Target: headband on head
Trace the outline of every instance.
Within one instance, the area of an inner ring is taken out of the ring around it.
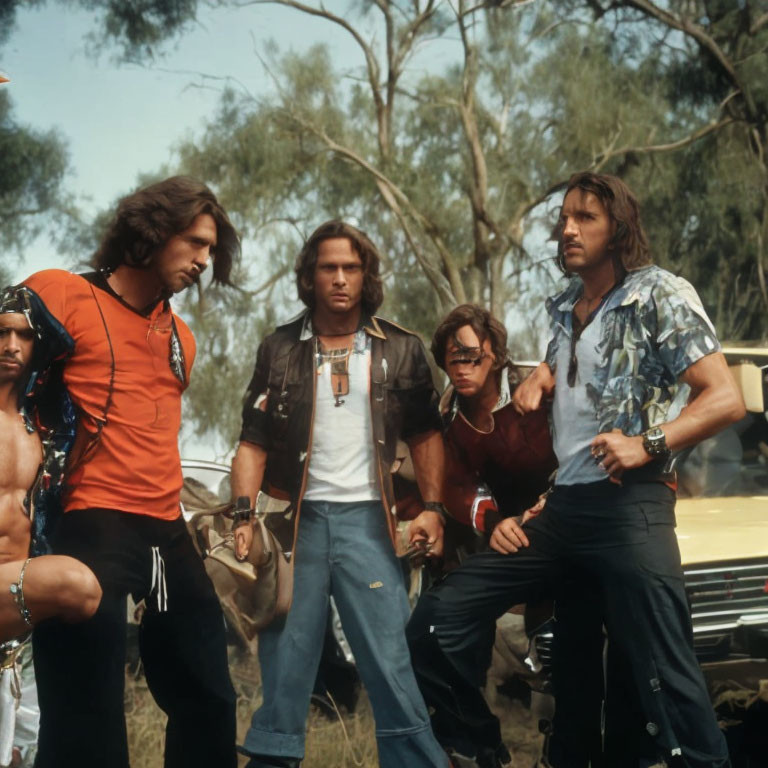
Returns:
[[[14,286],[8,286],[0,290],[0,314],[20,314],[24,315],[30,327],[38,333],[32,320],[32,311],[29,294],[29,290],[23,286],[16,285]]]

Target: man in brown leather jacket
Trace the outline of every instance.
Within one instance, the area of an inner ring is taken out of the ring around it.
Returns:
[[[298,766],[304,755],[305,722],[321,649],[330,596],[334,599],[374,711],[380,764],[386,768],[443,768],[449,762],[431,732],[427,711],[414,679],[404,633],[409,611],[402,575],[393,547],[395,525],[391,470],[398,438],[408,442],[425,508],[411,523],[411,542],[434,556],[441,553],[443,530],[443,450],[436,394],[422,344],[414,334],[374,315],[382,299],[378,251],[363,232],[338,220],[321,225],[305,243],[296,265],[298,295],[309,308],[300,317],[276,329],[259,347],[254,374],[245,397],[241,438],[232,473],[233,496],[255,499],[260,490],[291,500],[295,514],[293,542],[284,542],[293,553],[294,583],[292,609],[261,633],[258,641],[265,703],[254,715],[242,751],[251,756],[249,768]],[[247,554],[254,531],[249,524],[240,524],[235,533],[239,555]]]

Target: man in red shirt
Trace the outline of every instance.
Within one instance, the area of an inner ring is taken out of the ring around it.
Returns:
[[[189,177],[173,177],[123,198],[94,259],[98,272],[79,276],[59,269],[39,272],[26,281],[72,340],[72,352],[63,362],[61,377],[77,414],[77,435],[68,463],[61,521],[50,539],[54,553],[73,556],[90,566],[102,586],[103,598],[95,617],[75,627],[54,620],[39,626],[33,641],[41,712],[38,767],[129,766],[123,707],[127,594],[147,602],[138,640],[147,680],[155,699],[168,716],[165,766],[235,766],[235,698],[228,672],[223,620],[219,602],[181,519],[179,501],[182,477],[178,447],[182,392],[186,389],[195,353],[195,340],[185,323],[170,308],[169,297],[196,283],[212,259],[214,280],[226,284],[240,242],[225,212],[207,186]]]

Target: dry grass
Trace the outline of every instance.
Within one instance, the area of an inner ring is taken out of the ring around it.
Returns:
[[[308,724],[306,758],[302,768],[377,768],[376,749],[373,720],[367,700],[363,695],[354,715],[345,714],[343,720],[348,740],[339,721],[330,721],[313,708]],[[152,700],[143,677],[134,678],[130,674],[126,681],[126,708],[131,768],[162,768],[165,717]],[[534,763],[540,738],[537,733],[529,711],[519,702],[502,703],[501,715],[504,738],[515,757],[514,768],[529,768]],[[230,668],[233,682],[238,693],[238,740],[241,742],[253,711],[261,702],[260,677],[256,658],[230,649]],[[244,766],[246,761],[243,757],[238,765]]]

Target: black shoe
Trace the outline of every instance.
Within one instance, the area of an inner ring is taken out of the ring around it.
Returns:
[[[477,768],[477,764],[474,757],[464,755],[449,747],[450,748],[445,748],[446,753],[450,761],[451,768]]]
[[[299,768],[301,764],[301,760],[297,758],[282,757],[276,756],[251,755],[251,760],[246,764],[246,768]]]
[[[512,758],[505,744],[501,743],[494,749],[486,747],[479,750],[476,758],[477,768],[511,768],[512,764]]]

